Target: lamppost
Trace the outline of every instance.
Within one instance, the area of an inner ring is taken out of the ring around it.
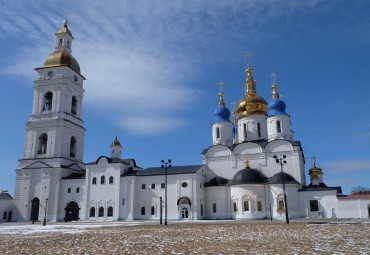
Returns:
[[[276,161],[277,164],[280,164],[281,168],[282,181],[283,185],[284,201],[285,209],[286,223],[289,224],[288,208],[287,201],[286,191],[285,186],[285,182],[283,168],[283,164],[285,164],[288,162],[284,159],[286,159],[286,155],[283,155],[282,158],[278,158],[277,154],[276,156],[275,154],[273,157]]]
[[[162,224],[162,204],[163,200],[162,202],[162,197],[160,197],[160,224]]]
[[[167,172],[168,168],[171,168],[171,159],[167,159],[169,160],[166,162],[164,160],[160,161],[162,162],[161,168],[164,168],[165,170],[165,225],[167,225]]]
[[[46,224],[46,221],[47,211],[48,199],[45,200],[46,204],[45,209],[45,213],[44,217],[43,226],[47,225]]]

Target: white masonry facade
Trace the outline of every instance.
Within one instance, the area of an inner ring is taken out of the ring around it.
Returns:
[[[13,203],[8,202],[6,207],[0,209],[7,212],[4,220],[20,221],[43,220],[46,212],[47,221],[80,221],[158,219],[165,216],[166,201],[168,220],[235,219],[284,219],[287,210],[290,218],[368,218],[370,214],[370,195],[344,196],[340,187],[327,187],[323,180],[323,172],[313,161],[313,167],[309,169],[310,183],[306,183],[305,161],[301,143],[294,138],[289,115],[285,112],[286,104],[280,98],[275,81],[272,87],[272,100],[269,104],[258,95],[250,64],[246,70],[245,93],[234,110],[230,119],[230,112],[226,106],[221,86],[219,105],[215,111],[215,120],[212,126],[212,145],[202,152],[202,165],[174,166],[167,169],[167,176],[164,168],[156,167],[144,169],[139,167],[134,159],[122,159],[122,145],[116,137],[110,148],[110,156],[102,156],[92,163],[83,163],[85,129],[82,114],[84,90],[83,85],[85,78],[81,73],[79,64],[72,54],[73,37],[66,21],[56,34],[55,51],[48,56],[43,66],[35,69],[38,75],[35,82],[32,112],[26,124],[26,133],[23,157],[16,169],[16,184]],[[167,202],[165,193],[167,187]]]

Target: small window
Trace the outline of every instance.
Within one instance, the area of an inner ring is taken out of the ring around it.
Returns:
[[[164,189],[165,187],[165,183],[161,183],[161,189]]]
[[[67,48],[70,49],[70,42],[71,41],[67,40]]]
[[[74,157],[73,158],[75,157],[76,145],[76,138],[73,136],[72,135],[70,142],[70,157]]]
[[[113,215],[113,207],[111,206],[109,207],[108,208],[107,215],[108,217],[112,217]]]
[[[99,209],[99,215],[97,216],[101,217],[104,217],[104,209],[105,208],[101,207]]]
[[[257,209],[258,211],[262,211],[262,202],[261,201],[257,201]]]
[[[281,124],[279,120],[276,122],[276,129],[277,133],[281,133]]]
[[[244,139],[247,139],[247,126],[245,122],[243,125]]]
[[[220,137],[220,131],[219,127],[216,127],[216,139],[219,139]]]
[[[39,138],[39,145],[38,154],[46,154],[47,150],[47,146],[48,136],[47,134],[42,134]]]
[[[45,94],[44,98],[43,111],[50,111],[52,110],[52,106],[53,94],[52,92],[49,92]]]
[[[76,115],[77,111],[77,100],[75,96],[72,97],[71,109],[71,113],[74,115]]]
[[[260,124],[261,123],[257,122],[257,127],[258,137],[261,137],[261,129]]]
[[[141,215],[145,215],[145,207],[141,207]]]
[[[76,193],[79,193],[80,192],[80,188],[78,186],[76,189]]]
[[[70,193],[71,193],[71,187],[70,189],[69,187],[67,192]]]
[[[319,211],[318,202],[318,200],[310,200],[310,210],[313,212],[315,212]]]
[[[114,179],[113,176],[110,176],[109,179],[109,184],[113,184],[114,183]]]
[[[144,184],[142,184],[142,189],[146,189],[146,185]]]
[[[60,39],[59,42],[58,47],[61,47],[63,43],[63,39]]]
[[[101,176],[101,184],[105,184],[105,176],[103,176],[105,175]]]
[[[97,181],[96,177],[95,176],[92,180],[92,184],[95,185]]]
[[[153,205],[151,208],[151,215],[155,215],[155,207]]]
[[[91,207],[90,210],[90,216],[88,217],[95,217],[95,207]]]
[[[200,183],[200,189],[204,188],[203,187],[203,183]]]
[[[155,189],[155,184],[151,184],[151,189]]]
[[[212,206],[213,213],[216,213],[217,212],[217,208],[216,203],[213,203]]]
[[[4,221],[7,217],[7,213],[8,212],[4,211],[3,218]]]
[[[237,210],[237,202],[233,202],[233,209],[235,213]]]
[[[203,216],[203,204],[201,204],[200,209],[201,216]]]
[[[187,182],[183,182],[182,185],[183,188],[186,188],[188,186]]]
[[[122,198],[122,206],[126,205],[125,204],[125,198]]]
[[[248,201],[244,201],[243,205],[244,207],[244,211],[249,211],[249,202]]]

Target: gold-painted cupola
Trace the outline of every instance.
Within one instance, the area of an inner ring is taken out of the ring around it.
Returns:
[[[256,87],[256,83],[252,75],[253,71],[253,70],[250,65],[249,60],[248,62],[248,66],[245,72],[246,72],[246,80],[244,84],[245,86],[245,96],[241,99],[239,101],[237,106],[238,116],[239,119],[245,116],[262,114],[267,116],[267,104],[266,100],[261,97],[257,94]],[[252,55],[247,55],[248,57]]]

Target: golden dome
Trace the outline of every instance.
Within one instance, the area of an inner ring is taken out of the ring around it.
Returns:
[[[244,82],[245,88],[245,96],[241,99],[239,101],[237,107],[239,118],[246,116],[252,115],[263,114],[267,116],[267,104],[266,100],[261,97],[257,95],[256,88],[256,83],[252,75],[253,70],[250,67],[249,62],[248,64],[248,68],[246,71],[247,77],[245,83]]]
[[[321,168],[316,167],[316,165],[314,165],[314,167],[310,169],[309,170],[309,175],[316,175],[317,173],[319,174],[323,174],[323,172]]]
[[[44,64],[44,67],[50,67],[67,66],[79,74],[80,74],[80,67],[77,61],[70,53],[65,50],[58,50],[49,55],[46,60]]]
[[[112,142],[111,147],[114,146],[118,146],[122,147],[120,142],[118,141],[117,136],[116,136],[115,140]]]

